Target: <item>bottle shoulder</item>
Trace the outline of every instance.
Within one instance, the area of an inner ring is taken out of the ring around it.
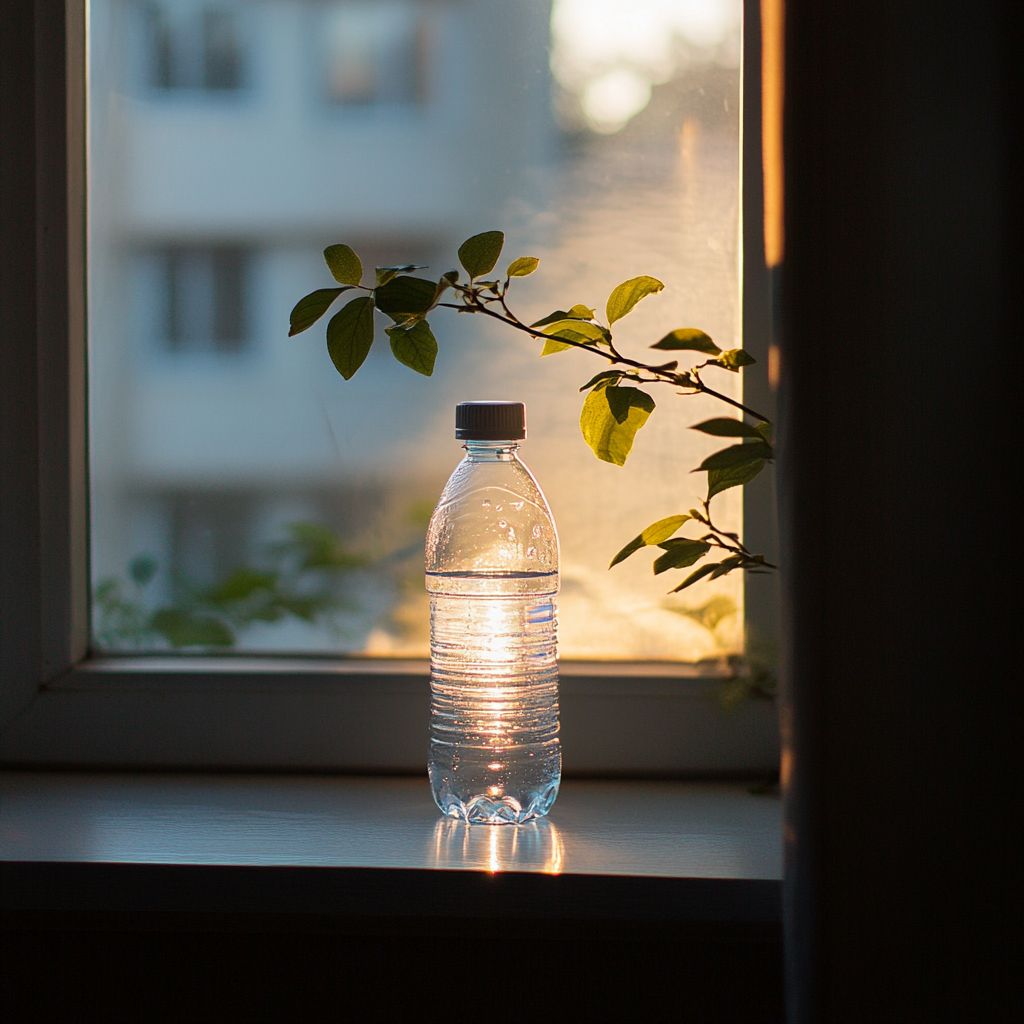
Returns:
[[[432,515],[427,534],[426,553],[426,572],[544,573],[558,571],[558,541],[556,527],[548,504],[538,483],[525,465],[517,459],[501,462],[475,462],[466,458],[455,468]]]

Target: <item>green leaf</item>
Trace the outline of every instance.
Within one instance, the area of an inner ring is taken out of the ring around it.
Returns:
[[[375,276],[376,286],[379,287],[387,283],[400,274],[406,274],[419,269],[427,269],[422,265],[404,264],[406,265],[375,267]]]
[[[546,341],[540,354],[542,357],[573,348],[575,344],[565,343],[551,339]],[[567,342],[572,342],[577,345],[582,344],[587,344],[588,340],[583,336],[567,330],[559,333],[559,337],[565,338]]]
[[[539,259],[534,257],[521,257],[512,261],[509,265],[506,272],[506,277],[525,277],[535,272],[539,265]]]
[[[746,560],[744,555],[732,555],[719,562],[711,574],[711,579],[716,579],[726,574],[739,567],[743,566]]]
[[[659,280],[650,276],[642,275],[628,280],[620,284],[612,291],[607,302],[606,309],[607,321],[609,326],[629,313],[638,302],[648,295],[659,292],[664,288],[664,284]]]
[[[773,426],[771,422],[767,421],[762,421],[756,425],[756,429],[763,440],[771,445],[773,436]]]
[[[728,468],[709,470],[708,475],[708,489],[707,500],[710,501],[715,495],[732,487],[746,484],[757,476],[766,465],[766,461],[762,459],[757,459]]]
[[[393,319],[398,320],[412,315],[423,314],[431,309],[435,301],[435,296],[439,296],[438,283],[430,280],[409,276],[398,276],[375,290],[376,307]]]
[[[741,367],[753,364],[757,361],[743,349],[731,349],[723,352],[715,361],[716,364],[734,372],[738,372]]]
[[[669,593],[676,593],[692,585],[704,577],[709,575],[715,571],[719,566],[718,562],[714,562],[703,565],[686,577],[684,581],[672,589]]]
[[[341,309],[329,322],[327,330],[327,343],[330,356],[339,373],[347,380],[352,378],[364,361],[372,345],[374,333],[373,328],[373,315],[374,301],[372,296],[364,296],[354,299]]]
[[[576,318],[567,318],[557,320],[542,326],[541,331],[546,335],[557,337],[567,330],[583,337],[588,342],[604,343],[609,335],[608,330],[600,325]]]
[[[680,328],[670,332],[650,348],[666,350],[682,350],[695,351],[716,356],[721,350],[705,332],[694,328]]]
[[[580,319],[569,318],[554,321],[542,327],[542,332],[554,338],[561,338],[576,344],[605,344],[610,336],[606,328]],[[541,355],[547,355],[573,347],[573,344],[561,344],[556,341],[549,341],[545,345]]]
[[[594,387],[607,387],[614,381],[616,381],[624,375],[621,371],[615,370],[606,370],[600,372],[579,388],[580,393]]]
[[[707,420],[690,428],[709,435],[723,437],[739,437],[750,438],[760,441],[765,441],[764,437],[757,427],[749,425],[741,420],[724,417]]]
[[[277,582],[277,574],[270,572],[264,572],[252,569],[243,568],[235,571],[205,594],[206,599],[218,604],[242,600],[247,598],[259,591],[272,590]]]
[[[157,562],[152,556],[146,555],[139,555],[132,559],[129,565],[129,573],[132,579],[137,585],[142,586],[146,585],[155,575],[157,568]]]
[[[290,323],[289,338],[305,330],[313,324],[323,315],[333,302],[342,292],[349,290],[350,286],[336,288],[318,289],[301,298],[290,313]]]
[[[609,569],[624,560],[642,547],[661,543],[669,538],[677,529],[692,517],[686,515],[674,515],[660,520],[650,525],[618,552],[609,564]]]
[[[710,550],[710,546],[707,542],[685,538],[677,538],[658,544],[666,553],[657,558],[653,565],[654,574],[659,574],[670,569],[687,567],[693,564],[701,558]]]
[[[351,568],[362,564],[362,559],[349,553],[332,531],[317,523],[298,522],[289,525],[290,539],[284,547],[284,551],[293,551],[299,556],[302,569],[342,569]]]
[[[222,647],[231,646],[234,642],[234,635],[227,625],[219,619],[175,608],[165,608],[157,611],[151,616],[149,623],[150,628],[161,635],[174,647]]]
[[[426,376],[432,376],[438,348],[437,342],[427,322],[420,320],[407,329],[396,327],[386,328],[389,337],[393,354],[400,363]]]
[[[753,442],[746,442],[728,447],[708,456],[695,471],[725,469],[760,460],[771,459],[773,455],[772,447],[760,440]]]
[[[359,285],[362,277],[362,265],[360,259],[350,246],[342,244],[336,244],[327,247],[324,251],[324,257],[328,267],[334,277],[340,284],[352,286]]]
[[[429,308],[432,308],[437,305],[443,295],[452,285],[457,278],[457,273],[453,271],[441,276],[436,285],[434,295]]]
[[[569,318],[589,320],[593,320],[596,312],[593,308],[580,304],[575,304],[570,309],[567,315]]]
[[[472,279],[488,273],[494,268],[500,255],[504,241],[504,232],[494,230],[477,234],[469,238],[459,247],[458,256],[461,264]]]
[[[588,320],[593,318],[594,310],[582,305],[575,305],[568,311],[559,309],[554,311],[543,318],[529,325],[534,328],[541,328],[562,320]]]
[[[591,391],[583,403],[580,420],[581,431],[585,440],[599,459],[618,465],[624,465],[632,446],[636,433],[646,422],[655,407],[655,402],[647,393],[631,387],[610,386]]]

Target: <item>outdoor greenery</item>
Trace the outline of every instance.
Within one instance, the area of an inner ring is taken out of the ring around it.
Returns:
[[[487,231],[468,238],[457,251],[462,270],[447,271],[436,280],[412,275],[425,267],[410,264],[376,268],[373,283],[365,285],[362,261],[348,244],[329,245],[323,256],[336,284],[309,292],[291,310],[289,336],[305,331],[323,317],[343,293],[356,292],[327,323],[327,350],[336,369],[347,381],[355,375],[375,341],[375,310],[389,321],[385,329],[393,355],[400,363],[428,377],[433,373],[439,345],[427,318],[440,308],[489,317],[541,343],[538,353],[544,357],[574,348],[588,352],[608,364],[578,389],[586,394],[580,414],[581,435],[599,459],[621,466],[626,462],[636,435],[657,407],[648,387],[667,384],[678,395],[706,394],[743,413],[746,418],[718,417],[693,425],[694,430],[731,442],[705,459],[694,471],[707,473],[707,491],[700,507],[662,518],[646,527],[611,559],[610,568],[648,545],[661,550],[652,565],[655,574],[682,569],[693,569],[670,592],[679,592],[703,578],[715,579],[733,571],[764,572],[776,568],[762,555],[749,550],[736,534],[722,529],[712,520],[711,503],[717,494],[753,480],[774,457],[769,418],[711,387],[703,378],[706,371],[737,373],[755,361],[741,348],[722,350],[704,331],[691,327],[676,328],[649,346],[659,354],[652,362],[631,358],[618,349],[612,328],[643,299],[664,289],[661,280],[641,275],[618,284],[607,298],[603,323],[594,308],[575,303],[528,324],[513,311],[508,300],[513,281],[534,274],[540,261],[528,255],[511,260],[503,274],[494,275],[505,242],[502,231]]]
[[[237,567],[205,586],[176,574],[170,578],[169,593],[159,598],[150,593],[161,566],[147,554],[134,557],[127,568],[130,582],[111,577],[100,582],[94,590],[95,637],[100,649],[151,649],[158,646],[222,648],[234,646],[238,632],[256,623],[273,623],[290,617],[312,623],[348,606],[339,593],[339,580],[367,563],[365,558],[348,550],[331,531],[318,524],[301,522],[289,524],[284,538],[264,545],[256,557],[256,566]]]

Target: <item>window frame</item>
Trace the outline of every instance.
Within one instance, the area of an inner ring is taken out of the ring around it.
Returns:
[[[424,764],[428,716],[428,662],[383,659],[275,657],[93,657],[89,650],[86,298],[86,0],[42,0],[9,19],[0,55],[11,77],[0,98],[6,139],[16,139],[0,165],[0,198],[5,234],[36,240],[14,251],[0,293],[11,329],[0,356],[4,393],[0,510],[0,762],[17,765],[419,772]],[[567,774],[599,776],[743,776],[773,772],[779,762],[775,704],[752,699],[727,712],[715,697],[725,673],[717,666],[570,662],[561,664],[562,725]],[[758,12],[753,0],[744,1],[741,225],[761,225]],[[759,229],[742,232],[743,336],[761,367],[768,367],[770,287]],[[774,555],[774,494],[770,478],[743,489],[744,528],[752,544]],[[745,628],[749,638],[776,636],[777,606],[775,578],[745,577]],[[744,390],[753,403],[770,411],[774,401],[768,381],[750,373]]]

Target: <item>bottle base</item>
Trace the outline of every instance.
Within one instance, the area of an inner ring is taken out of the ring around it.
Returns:
[[[434,793],[434,799],[443,815],[472,824],[522,824],[546,815],[556,800],[560,783],[554,782],[524,804],[512,796],[497,797],[486,794],[479,794],[463,799],[449,792]]]

